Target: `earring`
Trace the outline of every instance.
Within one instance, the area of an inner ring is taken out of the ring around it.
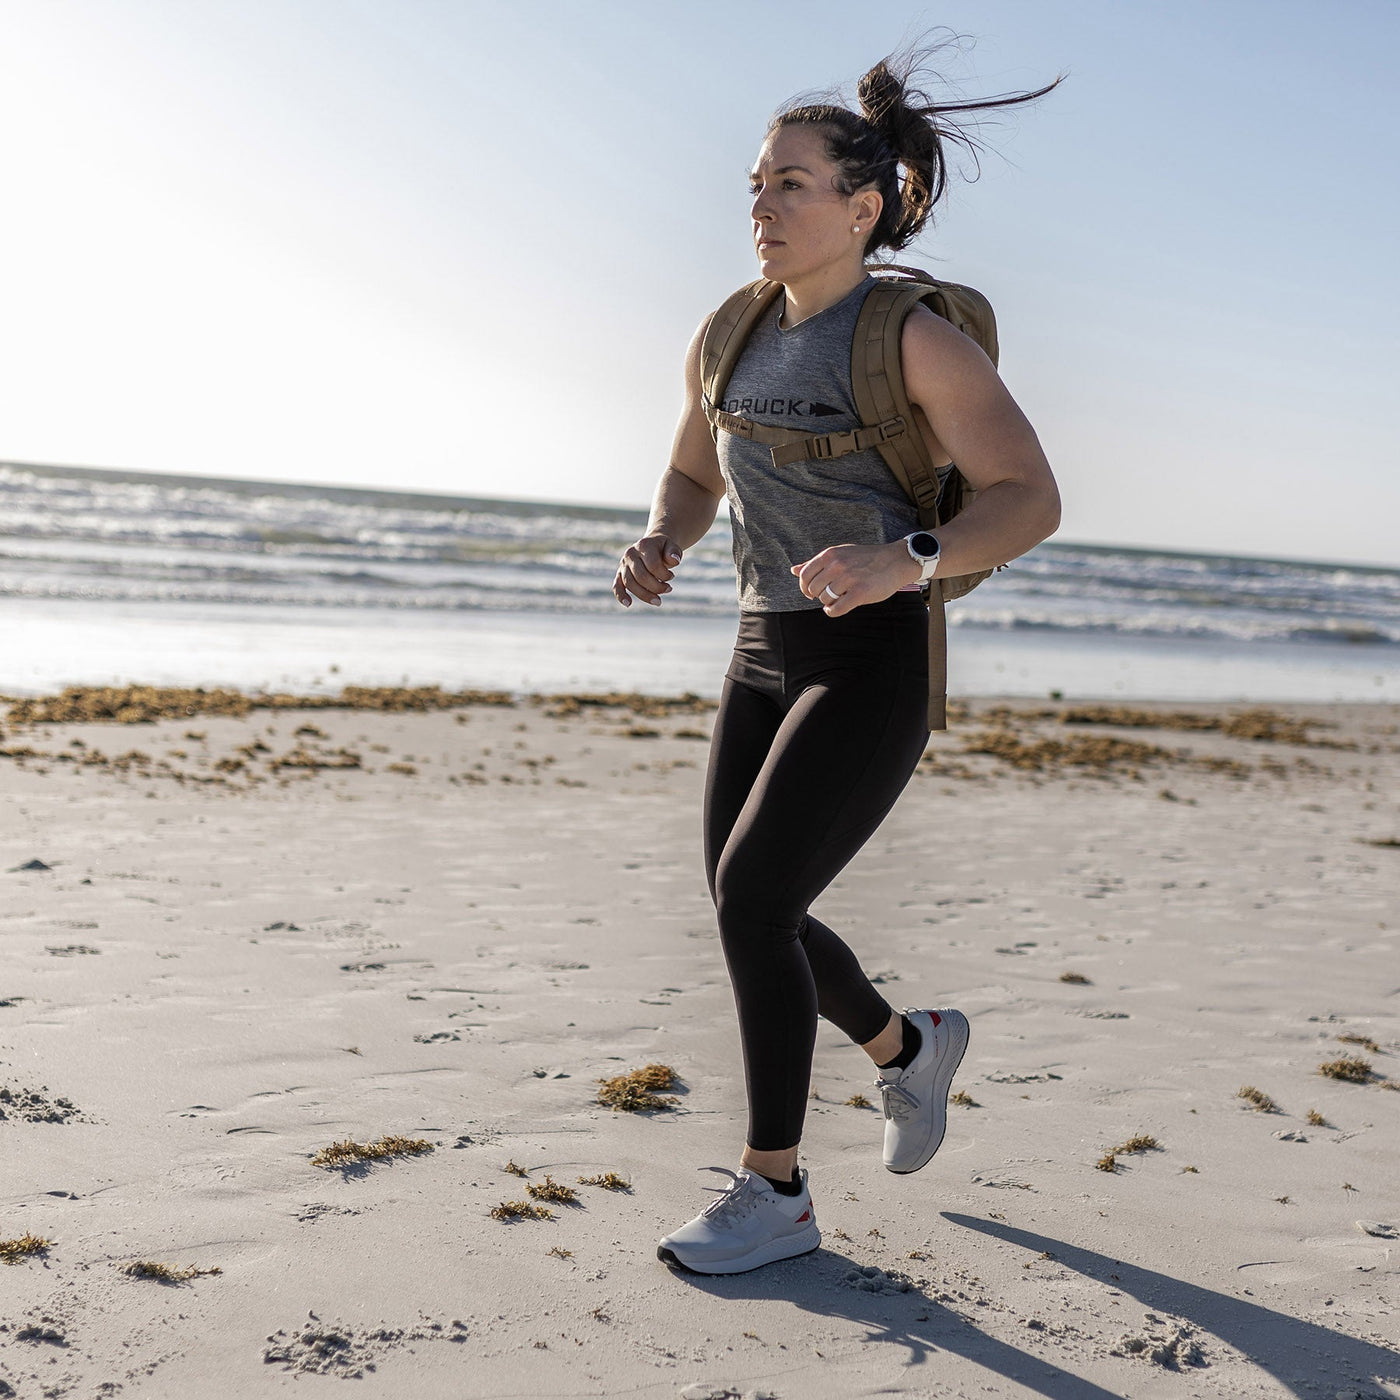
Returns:
[[[861,231],[858,225],[853,228],[853,232],[858,233]]]

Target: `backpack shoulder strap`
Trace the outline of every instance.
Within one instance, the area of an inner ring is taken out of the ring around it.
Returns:
[[[915,306],[922,303],[977,341],[995,364],[997,359],[995,321],[989,301],[974,289],[937,281],[916,268],[889,267],[896,277],[881,276],[864,301],[852,341],[852,388],[862,423],[902,422],[906,430],[888,435],[875,445],[917,509],[921,526],[931,530],[965,506],[973,495],[954,466],[939,475],[916,424],[903,379],[900,354],[903,323]],[[929,681],[927,723],[932,731],[946,730],[947,652],[945,601],[968,591],[993,571],[989,570],[972,575],[930,581],[928,647]]]
[[[714,416],[734,367],[758,318],[771,306],[782,291],[782,284],[759,278],[729,296],[713,315],[702,340],[701,369],[703,405],[714,436],[719,432]]]
[[[931,292],[929,286],[921,282],[880,279],[865,297],[852,340],[851,384],[862,423],[881,423],[894,418],[902,419],[906,431],[877,445],[888,466],[918,510],[921,525],[931,529],[939,523],[938,504],[939,478],[916,425],[904,385],[900,364],[900,342],[903,324],[909,312]]]

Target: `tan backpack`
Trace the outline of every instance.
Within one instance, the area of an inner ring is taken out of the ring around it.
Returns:
[[[924,304],[977,341],[995,365],[998,358],[995,317],[987,298],[970,287],[938,281],[919,269],[881,264],[866,266],[877,282],[866,296],[853,334],[851,380],[862,426],[846,432],[819,434],[766,426],[717,408],[753,326],[782,293],[782,284],[759,278],[730,296],[713,316],[702,341],[702,403],[714,437],[721,429],[770,447],[775,468],[804,460],[824,460],[871,448],[878,449],[917,511],[921,528],[932,530],[966,508],[976,493],[953,464],[935,469],[913,417],[900,366],[900,340],[904,320],[916,304]],[[925,589],[929,604],[929,729],[946,730],[947,648],[945,602],[964,595],[994,571],[988,570],[959,576],[932,579]]]

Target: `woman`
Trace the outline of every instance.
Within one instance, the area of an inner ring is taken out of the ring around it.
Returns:
[[[893,1010],[865,975],[851,949],[808,908],[877,828],[908,781],[927,744],[927,615],[919,580],[986,570],[1022,554],[1058,528],[1058,490],[1034,432],[977,344],[921,304],[904,323],[900,347],[905,385],[934,464],[955,462],[978,496],[931,539],[876,449],[775,470],[767,448],[722,430],[713,439],[702,403],[700,349],[709,317],[688,346],[685,399],[670,463],[660,480],[646,533],[623,553],[612,587],[619,603],[661,604],[686,550],[704,536],[727,495],[733,528],[742,621],[715,720],[705,792],[704,838],[707,875],[737,1006],[749,1105],[748,1132],[738,1171],[715,1167],[731,1181],[698,1216],[661,1240],[658,1255],[670,1265],[710,1274],[737,1273],[814,1249],[820,1242],[806,1171],[796,1166],[819,1013],[871,1056],[885,1110],[884,1166],[901,1174],[921,1169],[942,1143],[949,1085],[968,1041],[967,1019],[953,1008]],[[761,275],[784,286],[775,312],[756,325],[730,379],[723,406],[773,426],[831,433],[858,425],[850,381],[850,340],[863,298],[874,283],[864,263],[877,249],[901,249],[919,233],[946,187],[945,141],[971,143],[946,114],[1031,100],[1045,92],[939,106],[908,86],[920,55],[879,63],[860,80],[860,114],[835,106],[790,106],[774,115],[751,174],[752,226]]]

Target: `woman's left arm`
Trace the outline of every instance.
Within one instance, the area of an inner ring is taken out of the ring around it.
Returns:
[[[908,398],[924,415],[934,439],[928,446],[944,450],[934,461],[951,459],[978,494],[967,509],[937,529],[941,550],[938,574],[952,576],[980,571],[1010,561],[1054,533],[1061,517],[1058,488],[1036,434],[984,352],[972,339],[922,305],[907,318],[901,338],[902,365]]]
[[[1060,518],[1060,499],[1054,477],[1035,433],[982,349],[969,337],[922,305],[911,313],[903,326],[901,346],[902,370],[908,397],[926,423],[925,439],[937,463],[951,459],[978,494],[966,509],[936,530],[941,550],[937,576],[954,576],[988,569],[1021,555],[1056,531]],[[828,616],[886,597],[920,573],[901,539],[881,546],[837,545],[794,567],[805,595],[816,599],[828,584],[841,599],[834,604],[822,598]]]

